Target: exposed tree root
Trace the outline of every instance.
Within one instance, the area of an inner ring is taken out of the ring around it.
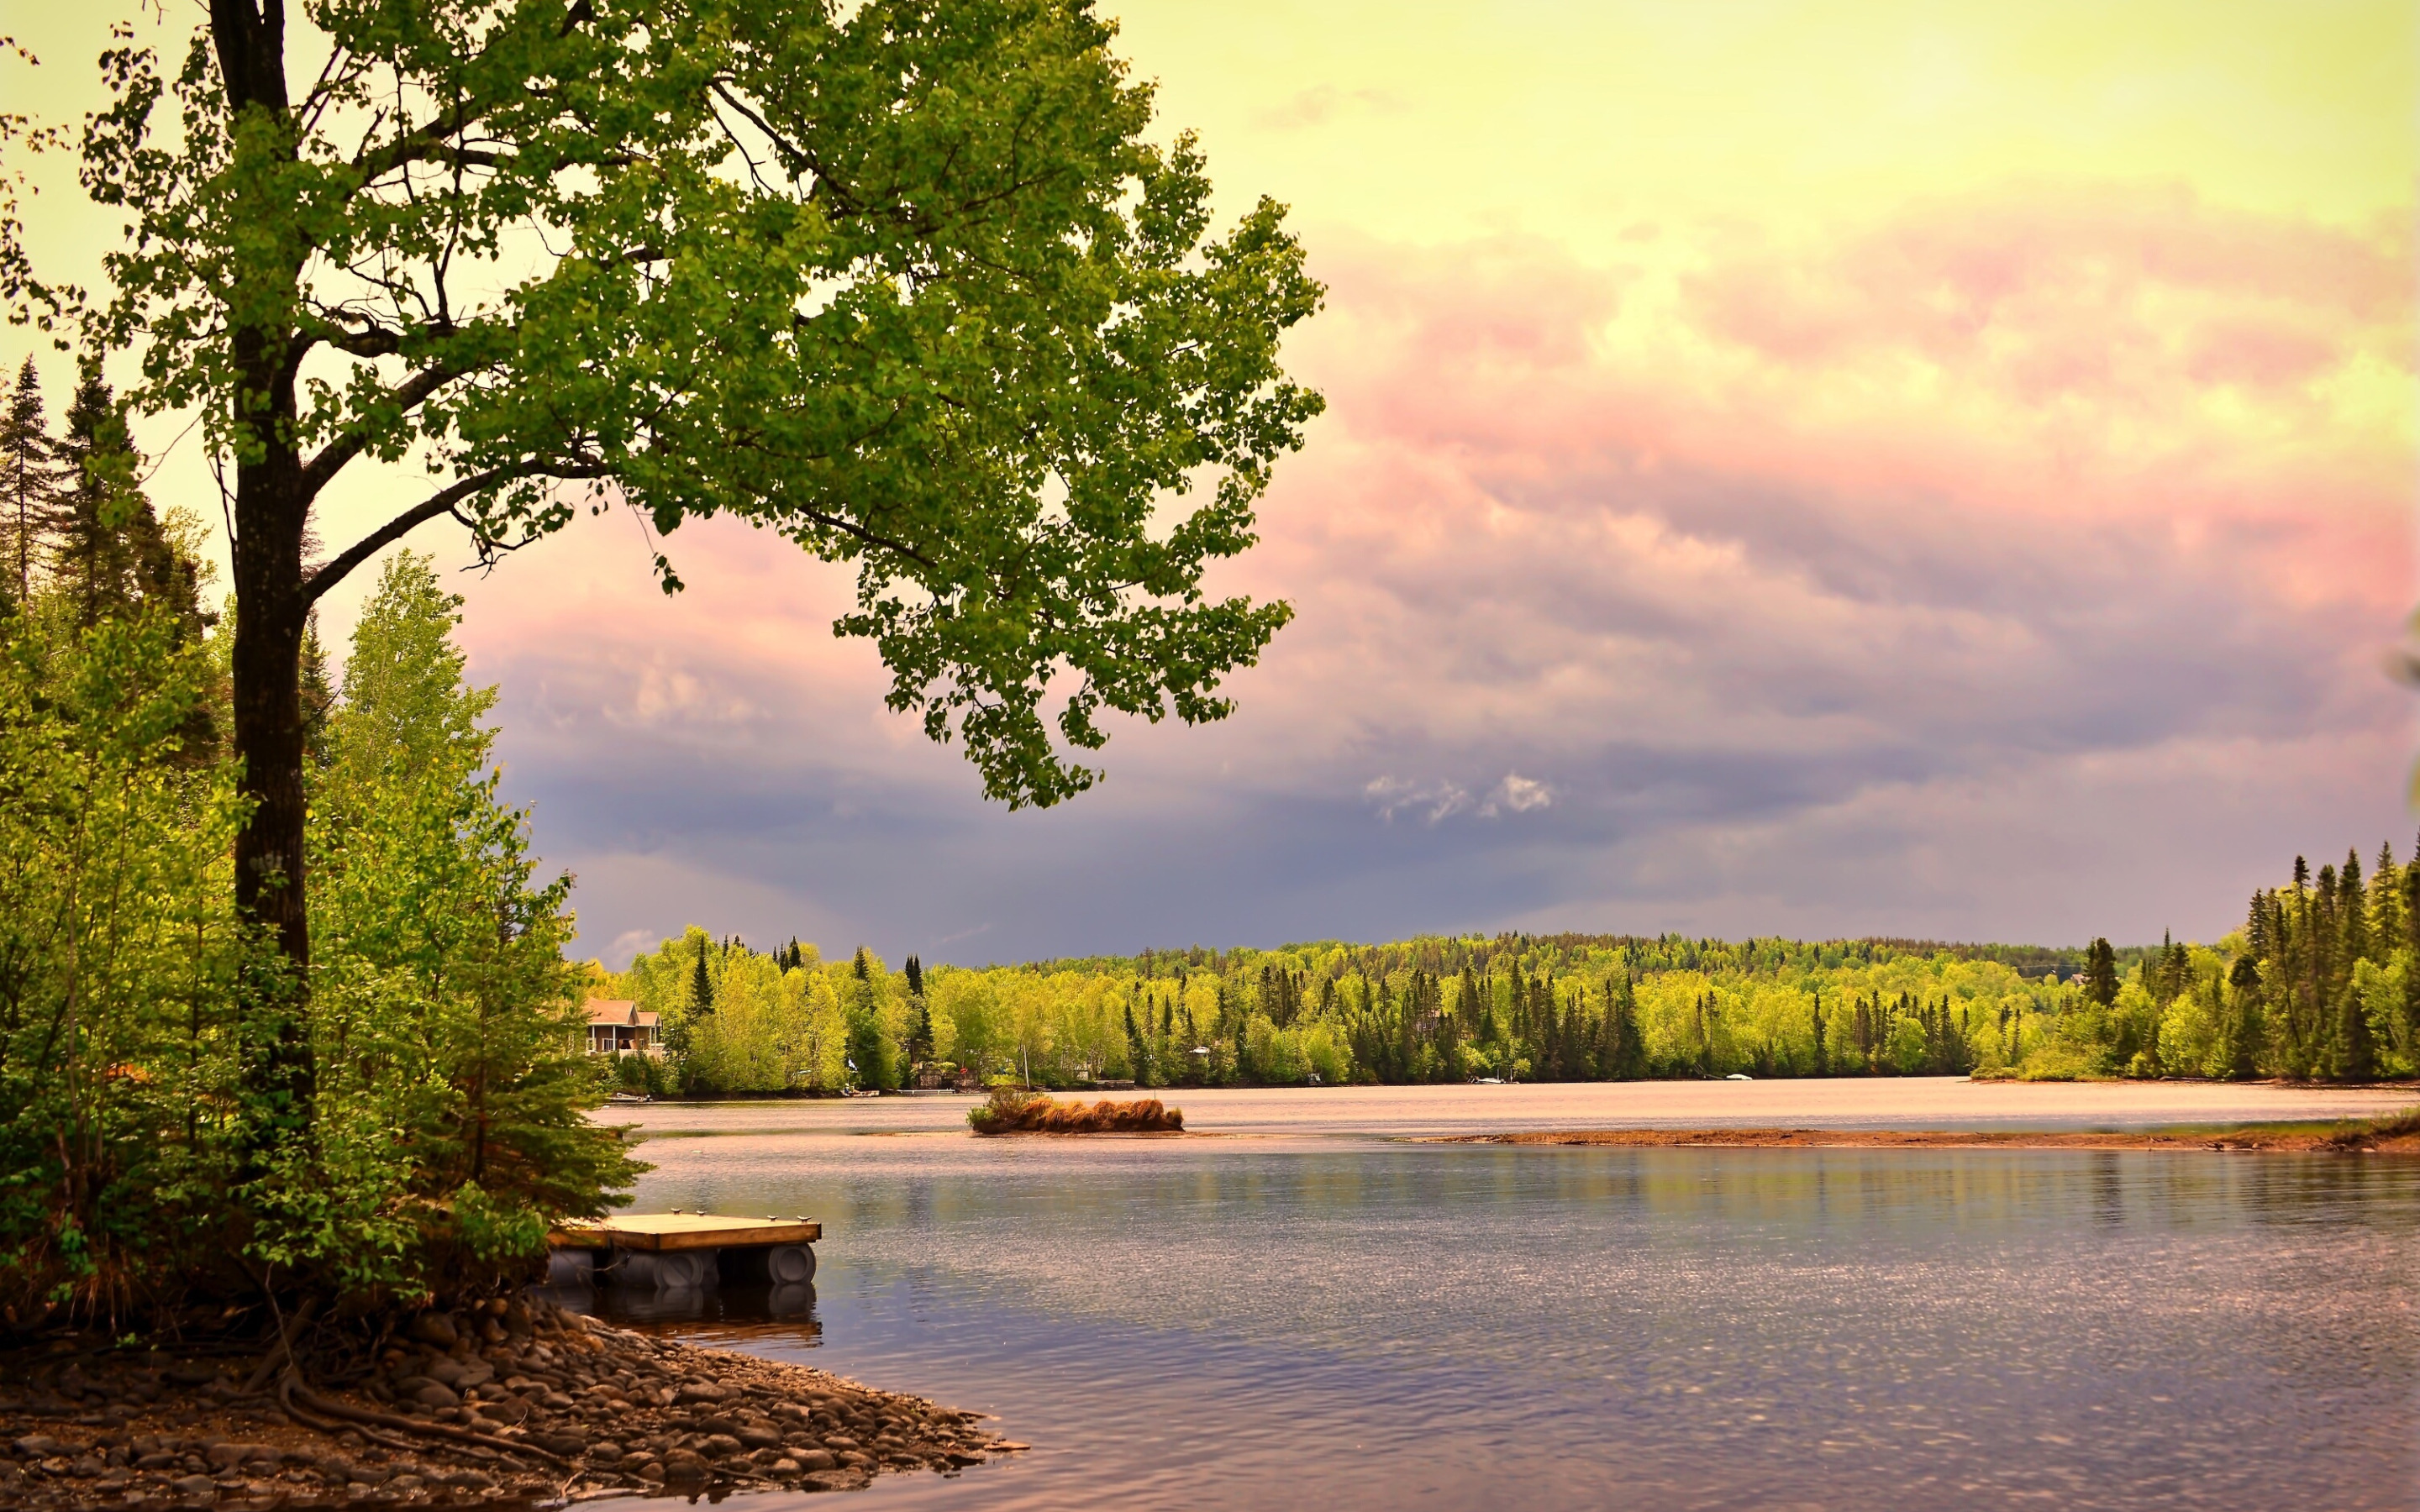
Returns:
[[[400,1415],[362,1409],[318,1396],[302,1383],[296,1373],[289,1370],[279,1390],[282,1402],[299,1397],[309,1411],[322,1416],[485,1447],[494,1451],[536,1458],[568,1469],[570,1460],[535,1444],[442,1423],[425,1422]]]

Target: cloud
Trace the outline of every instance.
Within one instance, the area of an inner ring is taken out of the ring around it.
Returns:
[[[1471,807],[1468,792],[1450,780],[1422,784],[1384,775],[1365,784],[1364,793],[1374,802],[1380,820],[1391,823],[1398,812],[1418,810],[1425,823],[1433,825]]]
[[[1396,115],[1407,108],[1403,100],[1389,91],[1369,88],[1347,91],[1324,83],[1296,93],[1280,105],[1252,113],[1252,124],[1275,131],[1301,131],[1327,124],[1342,114],[1358,112]]]
[[[1521,813],[1549,807],[1554,799],[1552,790],[1542,782],[1521,777],[1516,773],[1508,773],[1479,810],[1481,816],[1492,818],[1505,812]]]
[[[1102,790],[1045,814],[986,810],[960,760],[879,708],[884,680],[869,648],[828,638],[848,580],[731,521],[681,531],[666,544],[692,591],[662,600],[627,532],[582,527],[472,592],[474,668],[502,683],[511,785],[538,801],[540,844],[578,865],[594,939],[672,918],[942,958],[974,939],[1010,960],[1043,952],[1519,925],[2071,938],[2218,933],[2296,849],[2331,854],[2396,826],[2410,711],[2376,667],[2411,595],[2409,233],[2223,210],[2166,186],[2015,183],[1785,244],[1749,225],[1667,224],[1598,262],[1518,236],[1421,248],[1314,233],[1330,307],[1289,349],[1331,403],[1304,454],[1280,467],[1255,552],[1220,569],[1214,588],[1291,599],[1299,618],[1232,687],[1238,715],[1206,731],[1117,726]]]

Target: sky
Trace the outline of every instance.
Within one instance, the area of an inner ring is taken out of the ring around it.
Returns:
[[[1101,787],[1056,810],[1013,813],[983,802],[973,770],[879,705],[886,681],[871,647],[829,637],[849,579],[742,526],[685,527],[665,544],[690,590],[665,600],[628,517],[593,518],[460,588],[473,675],[497,685],[507,795],[531,806],[537,849],[579,876],[580,949],[614,966],[682,927],[940,962],[1508,930],[2124,942],[2221,936],[2293,859],[2410,845],[2413,696],[2381,670],[2414,602],[2414,193],[2420,39],[2408,4],[1113,4],[1123,56],[1157,85],[1162,127],[1198,130],[1228,218],[1265,193],[1286,203],[1328,301],[1288,343],[1287,366],[1329,401],[1266,498],[1261,546],[1216,572],[1215,588],[1288,599],[1298,617],[1229,689],[1238,712],[1208,729],[1113,726]],[[61,11],[22,23],[43,67],[0,73],[8,96],[56,116],[84,108],[106,15]],[[91,258],[107,226],[46,178],[34,243],[61,266]],[[320,528],[334,541],[419,496],[409,471],[351,482]],[[153,492],[216,508],[190,439],[164,460]],[[433,529],[411,544],[458,566],[463,543]],[[341,638],[369,574],[328,608]],[[183,421],[163,417],[142,439],[166,450]]]

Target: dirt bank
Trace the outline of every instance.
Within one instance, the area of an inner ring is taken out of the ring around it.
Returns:
[[[788,1364],[662,1342],[536,1303],[415,1319],[410,1335],[346,1365],[316,1363],[307,1386],[277,1351],[118,1346],[90,1335],[61,1335],[0,1355],[0,1504],[31,1508],[109,1505],[247,1508],[557,1501],[619,1489],[711,1494],[752,1488],[847,1489],[886,1472],[955,1472],[1016,1446],[980,1428],[974,1416]]]
[[[1532,1132],[1431,1137],[1417,1142],[1557,1146],[1605,1146],[1659,1148],[1903,1148],[2369,1153],[2420,1155],[2420,1128],[2321,1130],[2252,1127],[2209,1130],[2158,1130],[2131,1133],[1758,1129],[1630,1129]]]

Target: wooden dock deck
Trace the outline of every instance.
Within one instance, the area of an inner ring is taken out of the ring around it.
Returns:
[[[820,1224],[801,1219],[757,1218],[675,1212],[618,1214],[594,1223],[565,1223],[548,1236],[554,1248],[613,1249],[659,1253],[723,1248],[813,1244],[820,1239]]]

